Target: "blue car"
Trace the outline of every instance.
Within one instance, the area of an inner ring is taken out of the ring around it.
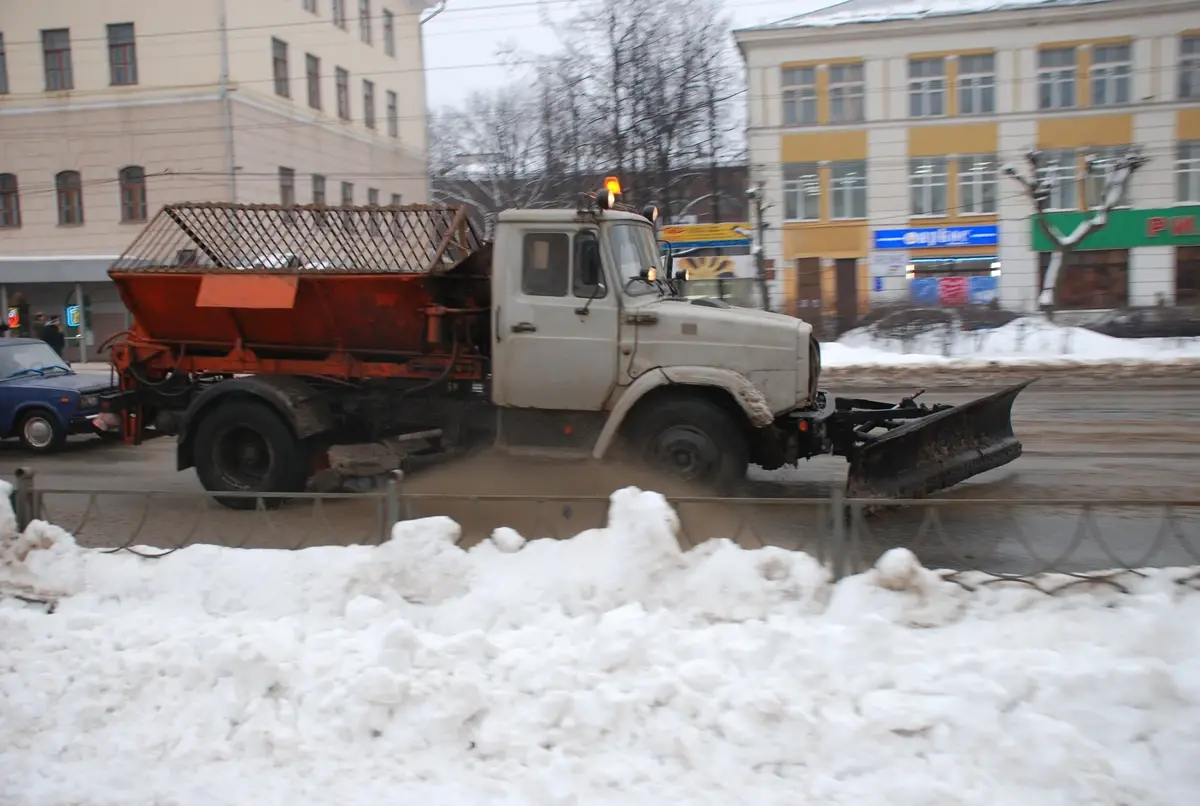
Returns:
[[[99,411],[101,394],[115,389],[107,379],[78,374],[44,341],[25,338],[0,339],[0,438],[18,438],[24,447],[32,452],[45,453],[59,449],[71,434],[107,434],[108,424]]]

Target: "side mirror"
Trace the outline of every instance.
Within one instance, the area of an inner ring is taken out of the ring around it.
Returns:
[[[599,242],[595,240],[587,240],[582,243],[580,273],[581,285],[594,287],[600,285],[602,275]]]

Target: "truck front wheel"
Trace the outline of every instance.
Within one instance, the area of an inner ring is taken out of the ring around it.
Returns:
[[[202,418],[195,435],[195,466],[202,485],[210,492],[277,493],[298,492],[304,490],[305,478],[302,448],[291,431],[274,410],[259,402],[244,400],[233,400],[219,405]],[[252,497],[225,497],[217,495],[215,500],[228,508],[242,510],[255,509],[259,499]],[[276,508],[283,502],[282,498],[262,498],[264,508]]]
[[[722,494],[730,494],[744,481],[749,463],[747,446],[741,425],[717,404],[703,398],[680,398],[656,403],[638,414],[630,433],[633,448],[650,467],[688,483],[711,489]]]

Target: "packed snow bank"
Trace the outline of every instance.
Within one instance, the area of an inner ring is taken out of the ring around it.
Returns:
[[[1200,790],[1200,595],[1154,572],[1129,595],[1082,591],[1051,598],[1024,588],[966,590],[921,567],[907,550],[892,550],[871,572],[834,584],[809,556],[770,548],[748,551],[719,540],[682,553],[675,539],[677,516],[660,496],[630,488],[613,494],[608,525],[567,541],[525,540],[509,529],[467,552],[454,546],[458,526],[444,517],[401,523],[384,546],[312,548],[291,553],[194,546],[155,561],[82,549],[63,531],[39,522],[19,536],[0,502],[0,585],[59,601],[53,613],[10,597],[0,603],[0,802],[43,806],[336,804],[635,804],[912,804],[1185,804]]]
[[[1093,332],[1084,328],[1058,326],[1038,317],[1023,317],[998,328],[974,332],[954,331],[947,345],[945,331],[932,330],[908,342],[897,339],[880,338],[866,329],[850,331],[835,343],[822,344],[822,365],[829,368],[858,366],[945,365],[976,367],[999,364],[1078,365],[1154,362],[1200,362],[1200,340],[1144,339],[1118,339]]]

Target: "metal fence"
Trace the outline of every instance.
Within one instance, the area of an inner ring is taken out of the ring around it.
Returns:
[[[685,550],[711,539],[729,539],[748,549],[769,546],[807,552],[829,566],[835,578],[867,570],[889,548],[911,549],[927,568],[945,569],[946,577],[970,586],[999,581],[1023,581],[1049,592],[1080,583],[1103,583],[1122,588],[1142,570],[1155,567],[1200,568],[1200,500],[969,499],[863,500],[835,496],[828,498],[668,498],[679,518],[679,541]],[[32,470],[18,469],[11,501],[22,529],[36,518],[63,528],[85,547],[158,559],[193,544],[294,550],[323,545],[377,544],[386,540],[396,521],[443,515],[460,524],[459,546],[467,548],[487,539],[496,527],[510,526],[529,539],[563,539],[606,524],[610,501],[607,496],[532,496],[406,493],[398,479],[378,491],[363,493],[228,495],[256,499],[253,510],[237,511],[223,507],[203,491],[74,490],[37,485]],[[1179,575],[1182,582],[1200,585],[1200,570]]]

